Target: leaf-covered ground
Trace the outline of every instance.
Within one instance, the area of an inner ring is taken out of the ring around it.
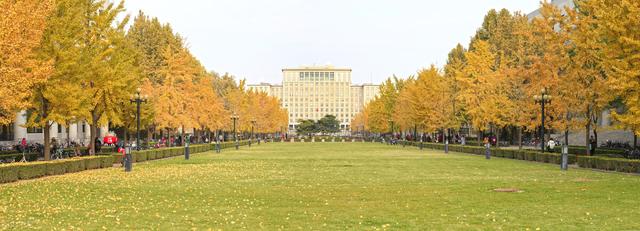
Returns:
[[[532,230],[640,230],[640,176],[575,169],[562,173],[556,165],[495,158],[488,161],[481,156],[458,154],[445,155],[438,151],[373,144],[351,143],[286,143],[244,147],[240,151],[224,150],[222,154],[206,153],[193,155],[189,161],[178,158],[136,164],[132,173],[125,173],[119,168],[97,170],[0,185],[0,229],[73,229],[96,230],[145,229],[178,230],[192,229],[305,230],[453,230],[483,229]],[[498,189],[516,188],[518,192],[494,192]]]

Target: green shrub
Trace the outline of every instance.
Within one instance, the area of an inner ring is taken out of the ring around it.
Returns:
[[[4,165],[0,166],[0,183],[6,183],[13,182],[19,180],[18,174],[18,170],[19,166],[14,164],[15,165]]]
[[[85,162],[85,166],[87,170],[96,169],[101,168],[102,162],[101,164],[101,160],[96,157],[86,157],[84,158],[83,158]]]
[[[87,169],[83,169],[84,165],[84,161],[77,159],[72,159],[70,160],[65,160],[66,164],[66,172],[68,173],[72,173],[82,171]]]
[[[111,154],[112,157],[114,161],[114,163],[122,163],[123,157],[124,156],[120,153],[116,154]]]
[[[18,178],[21,180],[31,179],[41,177],[47,174],[47,164],[45,163],[21,163],[17,165]]]
[[[147,160],[154,160],[158,159],[157,156],[157,152],[153,150],[148,150],[144,152],[148,153],[147,154]]]
[[[173,150],[172,156],[179,156],[184,154],[182,148],[173,148],[172,152]]]
[[[101,167],[104,168],[108,168],[113,167],[114,159],[113,157],[109,155],[110,156],[105,156],[97,157],[100,159],[101,163]]]
[[[613,171],[625,172],[634,173],[640,173],[640,160],[633,160],[614,158],[603,157],[593,156],[577,156],[577,162],[580,167],[587,168],[592,168]]]
[[[136,156],[135,160],[137,160],[134,162],[142,162],[147,161],[148,157],[148,153],[145,151],[138,151],[140,152],[136,152],[132,153]]]
[[[46,174],[49,175],[58,175],[66,173],[66,165],[65,161],[61,161],[58,160],[54,161],[49,161],[46,166]]]

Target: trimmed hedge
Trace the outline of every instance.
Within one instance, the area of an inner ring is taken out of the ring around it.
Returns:
[[[633,160],[618,158],[614,158],[598,156],[578,156],[574,154],[568,154],[568,160],[569,164],[578,164],[579,167],[621,172],[632,173],[640,173],[640,160]],[[561,154],[557,153],[542,153],[531,150],[515,150],[507,149],[491,148],[491,155],[495,157],[514,159],[541,162],[546,163],[561,164]],[[485,147],[471,146],[450,145],[449,147],[450,151],[457,152],[481,155],[484,155]],[[425,149],[426,148],[444,150],[444,144],[430,143],[423,143]],[[408,142],[413,146],[419,146],[420,142]]]
[[[33,179],[49,175],[61,175],[61,174],[77,172],[91,169],[112,167],[114,159],[112,156],[92,156],[90,157],[84,157],[60,160],[23,163],[16,163],[0,165],[0,183],[4,183],[13,182],[19,180]]]
[[[543,153],[537,152],[530,150],[518,150],[494,148],[491,148],[491,156],[503,158],[523,160],[557,164],[561,164],[561,155],[557,153]],[[485,148],[476,146],[449,145],[449,150],[453,152],[470,153],[468,154],[485,155]],[[423,147],[431,149],[444,150],[444,144],[438,143],[423,143]],[[577,156],[569,153],[568,158],[569,164],[573,164],[577,162]],[[415,146],[419,146],[421,144],[418,142],[407,142],[407,145]]]
[[[9,160],[14,157],[14,161],[20,161],[22,158],[22,153],[16,150],[11,150],[9,151],[0,151],[0,160]],[[107,155],[108,153],[112,153],[116,151],[114,146],[102,146],[100,152],[97,154],[102,154]],[[26,153],[25,155],[27,159],[27,161],[36,161],[39,157],[43,157],[38,153]],[[79,147],[79,150],[82,155],[88,155],[88,148],[86,147]],[[74,148],[66,148],[65,147],[64,152],[72,153],[74,152]]]
[[[620,157],[624,155],[625,150],[621,149],[600,148],[596,148],[595,155],[598,156]],[[579,155],[586,155],[587,153],[586,147],[582,146],[569,146],[569,153]],[[557,152],[560,153],[561,151],[561,147],[555,147],[553,152]]]
[[[577,161],[579,166],[585,168],[601,169],[602,170],[614,171],[632,173],[640,173],[640,160],[632,160],[616,158],[601,157],[595,156],[580,156]]]
[[[171,148],[151,149],[150,150],[134,151],[132,153],[132,158],[133,162],[142,162],[146,161],[172,157],[179,156],[183,156],[185,148],[183,147],[169,147]],[[191,154],[204,152],[216,149],[215,148],[215,144],[199,144],[190,146],[189,149]],[[122,163],[123,157],[121,153],[111,154],[114,159],[114,163]],[[221,144],[221,149],[235,148],[235,142],[225,142]],[[239,146],[243,146],[248,145],[248,141],[244,140],[245,141],[239,141]]]

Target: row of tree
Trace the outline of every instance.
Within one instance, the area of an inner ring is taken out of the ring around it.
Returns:
[[[541,15],[531,19],[520,13],[511,13],[506,10],[488,12],[481,27],[473,38],[467,49],[460,44],[451,50],[446,64],[442,70],[432,66],[406,79],[390,78],[381,87],[381,95],[368,104],[363,112],[353,120],[352,127],[364,126],[366,130],[377,132],[389,132],[392,120],[402,131],[418,128],[425,132],[444,131],[470,125],[479,131],[509,128],[517,129],[521,135],[523,131],[533,132],[540,128],[540,106],[533,100],[545,88],[553,101],[546,108],[547,122],[545,128],[564,132],[567,144],[569,130],[584,129],[587,141],[591,132],[597,135],[597,123],[602,110],[613,109],[613,117],[620,127],[640,135],[640,38],[640,2],[633,0],[575,0],[575,8],[559,8],[549,3],[542,3]]]
[[[328,134],[335,133],[339,132],[340,128],[340,123],[334,115],[327,115],[322,118],[316,121],[311,119],[300,120],[297,129],[298,134],[314,135],[319,133],[324,134]]]
[[[263,93],[246,92],[243,81],[236,82],[232,75],[208,72],[189,51],[183,38],[172,31],[170,25],[161,23],[155,18],[150,18],[141,12],[129,27],[129,16],[123,16],[124,2],[116,4],[106,0],[0,0],[0,78],[0,124],[10,124],[18,111],[28,110],[28,122],[25,126],[44,128],[45,158],[49,157],[50,128],[54,122],[64,125],[84,121],[91,125],[89,147],[92,152],[98,126],[122,127],[127,131],[135,130],[135,118],[136,106],[129,101],[138,88],[149,99],[142,107],[141,120],[143,128],[152,132],[161,131],[170,135],[193,128],[200,132],[231,130],[231,114],[239,117],[239,130],[246,131],[254,124],[259,132],[274,132],[287,123],[287,112],[281,108],[278,100]]]

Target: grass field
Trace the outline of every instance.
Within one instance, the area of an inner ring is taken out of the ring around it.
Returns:
[[[386,146],[379,144],[345,143],[262,144],[239,150],[225,150],[222,154],[206,153],[193,155],[189,161],[178,158],[136,164],[132,173],[125,174],[120,168],[104,169],[0,185],[0,229],[136,229],[184,230],[188,229],[309,230],[444,230],[493,229],[520,230],[640,230],[640,176],[575,169],[562,173],[556,165],[495,158],[488,161],[483,157],[463,154],[445,155],[438,151]],[[521,192],[494,192],[498,188],[515,188]]]

